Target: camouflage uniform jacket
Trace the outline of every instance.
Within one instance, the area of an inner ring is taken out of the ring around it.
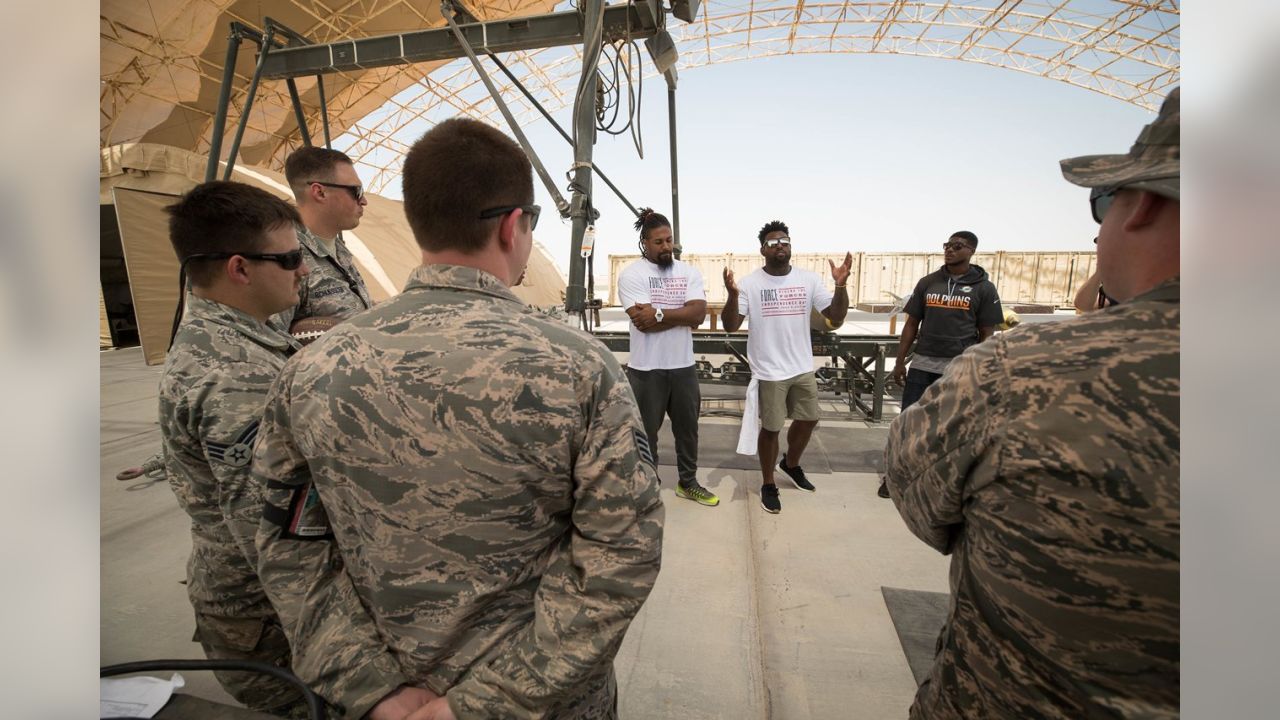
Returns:
[[[261,575],[290,635],[296,672],[349,717],[360,717],[384,695],[405,681],[445,694],[457,718],[611,718],[616,697],[611,663],[631,620],[648,595],[659,569],[664,511],[638,411],[622,367],[602,344],[579,331],[528,308],[494,276],[472,268],[434,264],[415,269],[403,293],[336,327],[289,363],[271,393],[254,462],[271,505],[295,507],[313,482],[335,540],[293,540],[265,518],[258,536]]]
[[[193,549],[188,565],[188,594],[197,614],[229,619],[265,618],[275,615],[256,577],[254,540],[262,507],[261,491],[250,483],[250,460],[268,390],[297,343],[243,312],[188,293],[186,314],[167,357],[159,390],[159,415],[167,477],[181,507],[191,517]]]
[[[272,326],[287,328],[294,322],[303,318],[335,316],[346,318],[373,306],[368,290],[351,254],[340,235],[336,238],[334,251],[331,255],[322,241],[302,225],[297,225],[297,233],[309,274],[303,279],[298,306],[272,317]]]
[[[891,425],[886,453],[888,486],[898,510],[914,534],[939,551],[951,554],[951,606],[931,675],[916,696],[911,718],[1177,718],[1179,705],[1179,470],[1180,464],[1179,283],[1176,278],[1131,301],[1073,320],[1016,329],[972,348],[954,360],[943,377]]]

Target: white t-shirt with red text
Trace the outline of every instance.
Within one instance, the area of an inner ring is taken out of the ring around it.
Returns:
[[[696,268],[677,260],[665,268],[642,258],[629,265],[620,272],[618,279],[618,295],[623,308],[629,308],[637,303],[648,304],[666,311],[683,307],[689,301],[706,299],[702,275]],[[630,353],[627,365],[635,370],[675,369],[693,366],[692,327],[680,326],[649,333],[640,332],[633,325],[630,329]]]
[[[810,331],[811,308],[821,311],[829,307],[834,295],[819,274],[793,266],[786,276],[774,276],[766,273],[763,268],[756,270],[738,282],[739,289],[738,308],[740,314],[746,318],[748,326],[748,356],[753,377],[773,381],[784,380],[815,370]]]

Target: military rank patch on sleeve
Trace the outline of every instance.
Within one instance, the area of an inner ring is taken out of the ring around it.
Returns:
[[[252,457],[254,444],[259,427],[259,421],[255,420],[247,427],[230,443],[221,443],[212,441],[206,442],[206,451],[210,459],[237,468],[248,465]]]
[[[637,429],[633,429],[633,435],[638,453],[643,461],[656,468],[656,459],[648,441],[647,436],[642,430]]]

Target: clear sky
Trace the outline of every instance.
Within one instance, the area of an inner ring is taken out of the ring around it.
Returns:
[[[952,232],[965,228],[978,234],[982,250],[1092,250],[1096,226],[1089,215],[1086,191],[1064,182],[1056,161],[1079,154],[1125,152],[1153,113],[1119,100],[1041,77],[973,63],[907,56],[842,54],[773,57],[681,71],[677,99],[682,243],[687,253],[757,252],[757,229],[772,218],[789,224],[796,252],[935,251]],[[647,205],[671,214],[666,85],[659,76],[644,80],[642,124],[645,158],[639,160],[630,136],[598,136],[595,161],[636,206]],[[608,255],[636,253],[632,215],[604,184],[596,181],[598,293],[607,283]],[[535,236],[563,271],[567,271],[571,223],[559,220],[549,195],[535,179],[543,216]],[[540,117],[523,128],[553,178],[560,182],[572,161],[571,147]],[[563,127],[571,128],[571,108],[552,112]],[[398,182],[385,194],[399,196]]]

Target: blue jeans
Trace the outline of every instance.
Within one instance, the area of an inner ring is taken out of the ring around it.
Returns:
[[[910,368],[906,375],[900,411],[904,411],[913,404],[918,401],[928,387],[941,378],[942,374],[929,372]]]

